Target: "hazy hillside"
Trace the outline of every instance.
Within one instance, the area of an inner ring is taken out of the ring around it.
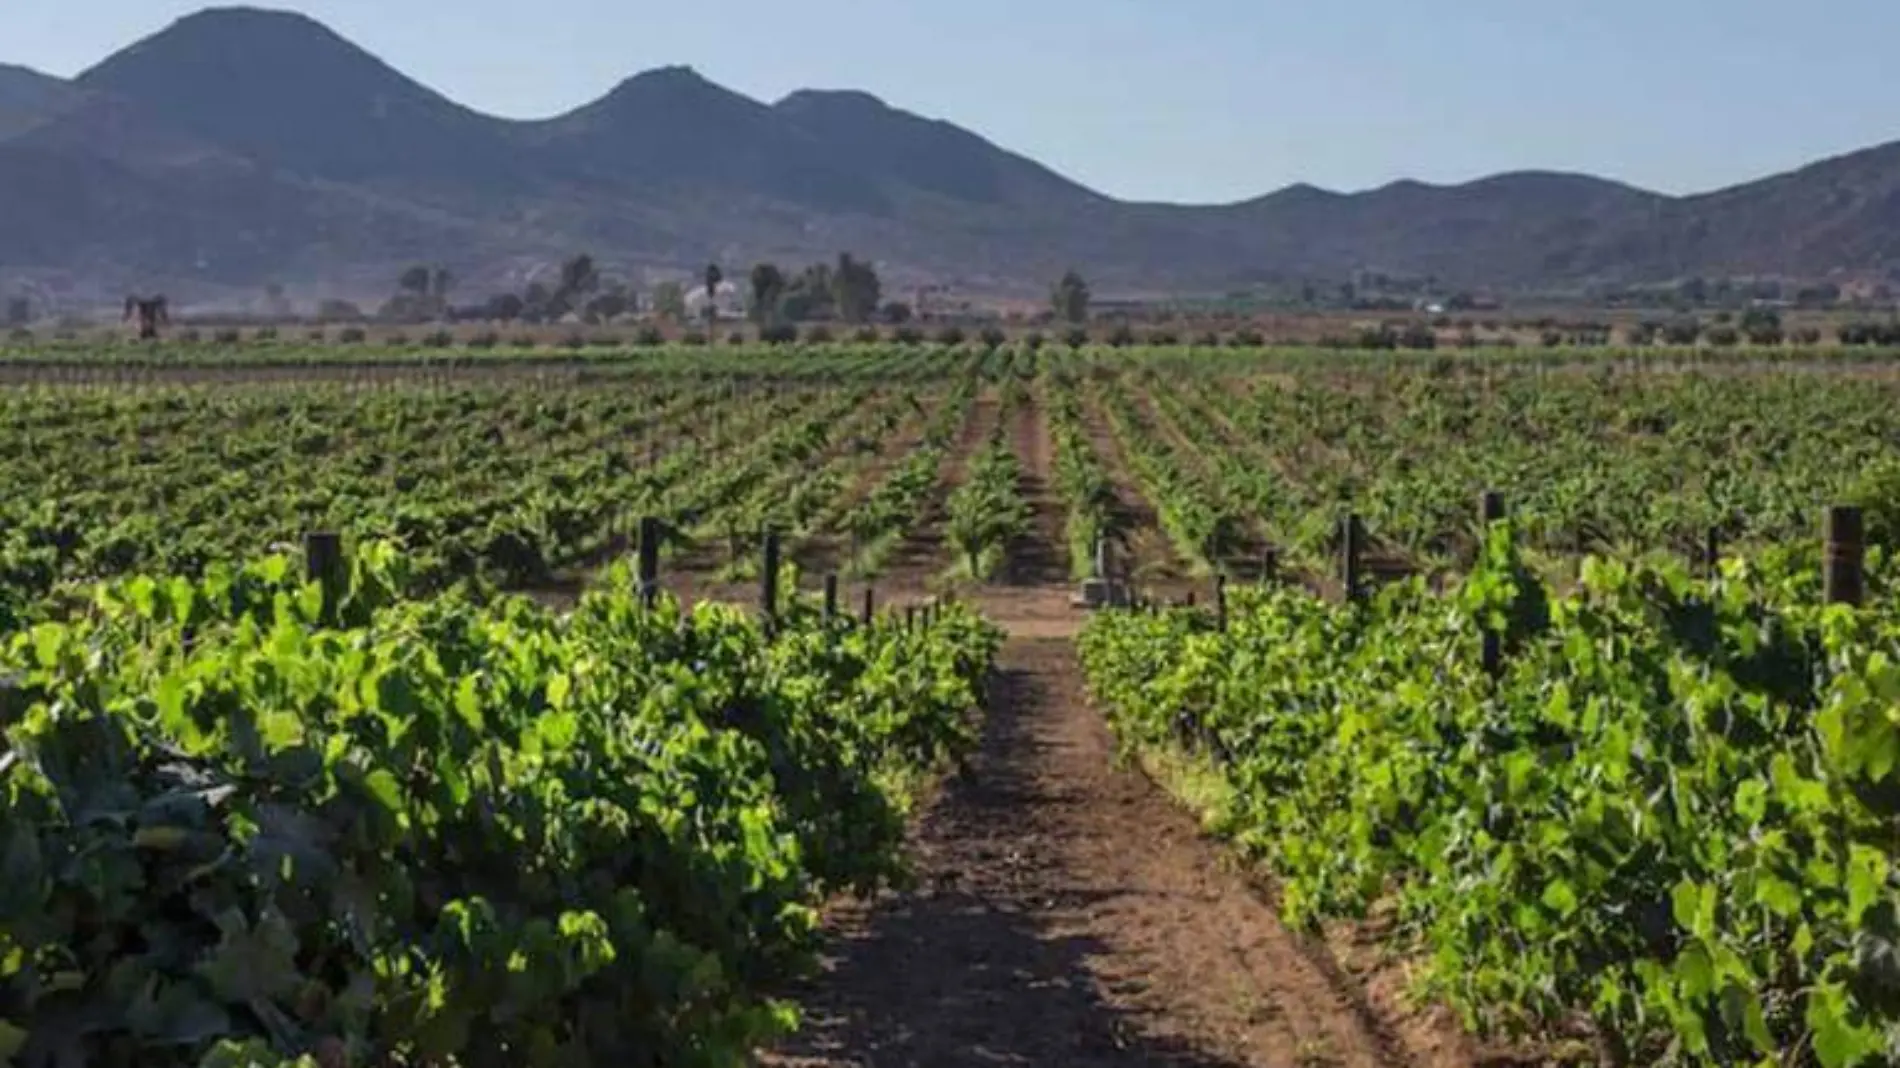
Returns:
[[[1519,172],[1450,187],[1404,182],[1349,196],[1300,185],[1238,204],[1194,207],[1117,202],[949,122],[913,115],[862,92],[805,90],[766,105],[676,66],[632,76],[604,98],[543,122],[517,122],[483,115],[442,97],[303,15],[219,8],[189,16],[66,82],[20,68],[0,67],[1,270],[62,274],[77,285],[207,287],[379,277],[410,259],[442,260],[475,284],[571,248],[629,266],[682,267],[709,259],[830,257],[843,249],[878,260],[890,278],[1036,293],[1071,263],[1107,289],[1216,290],[1263,279],[1339,279],[1361,269],[1505,289],[1741,272],[1795,276],[1881,272],[1900,264],[1900,145],[1877,148],[1708,195],[1676,199],[1581,175]]]
[[[0,139],[11,137],[25,131],[55,115],[78,99],[81,94],[71,83],[22,67],[0,64]]]

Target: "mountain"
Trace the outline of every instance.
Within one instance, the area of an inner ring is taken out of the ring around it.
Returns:
[[[600,100],[531,129],[527,137],[555,159],[592,176],[663,194],[740,196],[755,195],[833,211],[878,211],[885,206],[870,175],[856,172],[830,154],[822,140],[781,118],[765,105],[712,83],[689,67],[669,67],[640,74],[622,83]]]
[[[1101,204],[1106,199],[1029,159],[1007,151],[949,122],[927,119],[893,108],[866,92],[802,90],[783,98],[772,109],[824,145],[829,159],[852,173],[883,176],[889,181],[958,202],[1024,208],[1054,205]]]
[[[1215,292],[1269,281],[1342,280],[1363,269],[1460,286],[1543,290],[1698,275],[1869,276],[1900,267],[1900,144],[1882,146],[1704,196],[1670,197],[1583,175],[1523,171],[1447,186],[1406,181],[1351,195],[1300,185],[1236,204],[1198,206],[1119,202],[950,122],[918,115],[856,90],[801,90],[768,105],[727,89],[682,66],[635,74],[600,99],[544,121],[505,120],[458,105],[302,14],[223,7],[192,14],[69,80],[0,66],[0,283],[10,274],[51,275],[109,296],[115,288],[167,286],[184,293],[254,288],[265,280],[379,293],[402,264],[443,261],[471,288],[514,283],[554,259],[584,249],[619,271],[681,271],[706,263],[828,258],[845,249],[878,262],[893,294],[929,281],[990,293],[1039,294],[1061,270],[1077,266],[1101,292]]]
[[[23,67],[0,64],[0,140],[26,131],[56,115],[71,105],[83,94],[69,82]]]
[[[1330,278],[1347,278],[1355,269],[1376,265],[1389,273],[1472,282],[1517,279],[1535,280],[1576,277],[1576,251],[1642,225],[1666,198],[1617,183],[1581,175],[1524,171],[1446,187],[1405,180],[1359,195],[1334,194],[1308,187],[1295,187],[1219,212],[1218,225],[1251,234],[1250,252],[1273,262],[1297,262],[1302,270]]]
[[[1582,266],[1588,269],[1617,269],[1647,276],[1784,274],[1814,277],[1835,270],[1883,271],[1900,263],[1900,142],[1828,159],[1786,174],[1703,195],[1669,201],[1647,227],[1630,227],[1609,244],[1594,249]]]
[[[180,130],[289,173],[341,182],[427,183],[457,182],[485,188],[504,187],[523,175],[509,140],[510,124],[466,109],[411,80],[317,22],[302,15],[242,8],[208,10],[183,18],[164,31],[114,55],[74,79],[80,89],[136,102]]]

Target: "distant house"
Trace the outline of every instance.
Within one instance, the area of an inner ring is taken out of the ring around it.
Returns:
[[[724,281],[718,286],[713,298],[717,315],[721,319],[743,319],[747,316],[746,295],[740,286],[730,281]],[[689,319],[704,319],[708,297],[703,283],[688,285],[685,295],[686,308]]]

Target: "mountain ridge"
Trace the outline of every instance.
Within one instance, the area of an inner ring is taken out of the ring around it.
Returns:
[[[1588,174],[1527,168],[1449,184],[1404,179],[1352,193],[1299,183],[1225,205],[1121,201],[946,119],[923,117],[860,89],[800,89],[767,103],[722,86],[685,64],[632,74],[599,98],[545,119],[505,119],[458,104],[304,14],[243,7],[203,9],[102,60],[71,81],[0,65],[0,167],[46,193],[38,209],[0,213],[0,273],[59,273],[105,286],[140,283],[211,287],[370,276],[411,259],[447,262],[478,285],[568,248],[656,271],[717,259],[828,257],[845,250],[878,261],[898,284],[946,282],[966,289],[1034,293],[1071,265],[1107,289],[1148,292],[1215,292],[1268,279],[1345,279],[1360,271],[1439,279],[1447,287],[1518,289],[1661,281],[1689,274],[1882,275],[1900,270],[1900,143],[1875,146],[1711,193],[1674,197]],[[169,214],[194,222],[139,230],[136,218]]]

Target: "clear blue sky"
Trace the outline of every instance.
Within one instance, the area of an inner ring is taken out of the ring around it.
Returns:
[[[1246,198],[1299,180],[1350,191],[1405,177],[1448,182],[1521,167],[1587,171],[1670,192],[1701,191],[1900,137],[1891,52],[1900,35],[1900,4],[1892,0],[1825,0],[1809,7],[1778,0],[1501,0],[1310,2],[1279,0],[715,0],[575,0],[550,4],[505,0],[421,4],[408,0],[281,0],[317,18],[427,85],[480,110],[513,117],[543,117],[585,102],[642,68],[686,62],[720,83],[769,101],[798,87],[864,88],[903,108],[955,121],[1118,197],[1201,202]],[[6,0],[0,15],[0,59],[67,76],[201,5],[183,0]]]

